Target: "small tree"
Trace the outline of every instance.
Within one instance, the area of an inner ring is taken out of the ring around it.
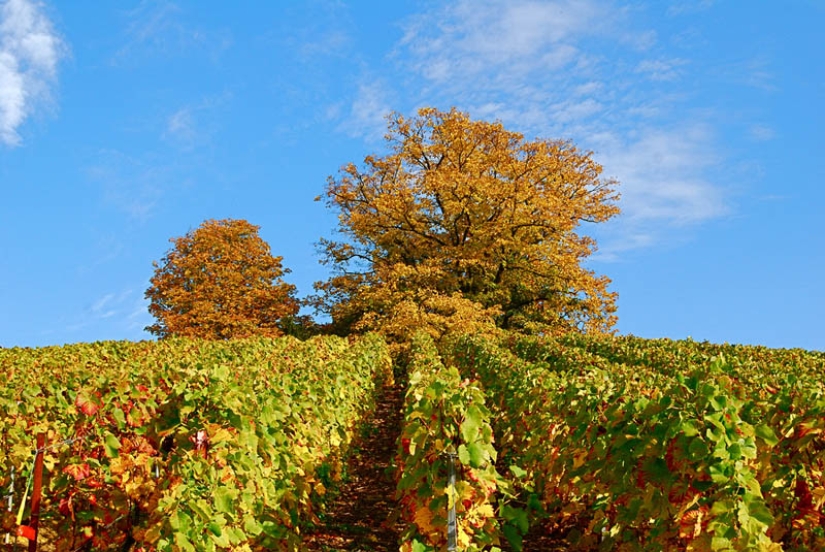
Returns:
[[[326,190],[327,205],[338,212],[341,241],[323,240],[325,260],[337,272],[328,281],[317,284],[316,308],[331,315],[335,332],[375,330],[402,340],[412,329],[421,328],[436,336],[454,329],[479,332],[490,326],[552,335],[569,331],[608,331],[615,322],[615,294],[607,290],[609,280],[581,266],[596,247],[593,239],[575,233],[581,222],[604,222],[619,212],[613,180],[600,178],[601,168],[591,157],[568,142],[545,140],[526,141],[521,134],[505,130],[501,124],[474,120],[454,109],[446,113],[427,107],[410,120],[396,114],[389,118],[388,143],[391,149],[387,156],[366,156],[363,169],[351,164],[342,167],[339,178],[330,178]]]
[[[290,271],[281,267],[282,257],[272,257],[269,246],[258,234],[259,227],[244,220],[205,220],[200,227],[182,237],[169,239],[174,245],[159,263],[154,262],[155,272],[145,296],[150,300],[149,311],[158,321],[145,329],[161,338],[173,335],[214,339],[227,339],[261,335],[275,337],[284,334],[278,324],[282,319],[294,317],[300,307],[294,296],[296,288],[280,279]]]

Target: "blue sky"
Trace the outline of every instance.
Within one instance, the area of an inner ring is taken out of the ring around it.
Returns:
[[[0,346],[31,346],[111,339],[148,339],[142,328],[152,322],[143,295],[153,268],[175,238],[209,218],[242,218],[261,226],[261,235],[292,271],[288,278],[304,296],[326,275],[314,244],[332,231],[336,217],[313,199],[340,166],[383,151],[384,115],[393,110],[409,116],[419,107],[458,108],[479,119],[497,119],[528,137],[565,138],[588,150],[621,185],[623,215],[590,231],[601,247],[588,266],[610,277],[619,296],[619,333],[825,350],[825,241],[823,237],[825,90],[825,2],[800,0],[777,2],[557,0],[543,1],[244,2],[184,1],[59,2],[52,0],[0,0]]]

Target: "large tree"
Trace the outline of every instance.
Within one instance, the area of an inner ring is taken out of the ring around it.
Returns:
[[[609,280],[583,267],[583,261],[596,249],[594,239],[576,232],[582,222],[602,223],[619,212],[614,180],[601,178],[601,166],[569,142],[539,139],[531,141],[495,122],[478,121],[455,109],[445,112],[426,107],[411,119],[394,113],[389,119],[387,139],[390,151],[386,156],[367,156],[361,169],[352,163],[342,167],[337,178],[331,176],[326,187],[326,204],[338,213],[340,240],[322,240],[325,260],[335,271],[328,281],[317,284],[316,307],[330,315],[338,332],[374,330],[402,339],[411,329],[422,327],[436,335],[456,328],[473,331],[489,326],[555,335],[570,331],[608,331],[615,322],[615,293],[608,291]]]
[[[279,324],[297,314],[300,305],[294,297],[295,287],[282,281],[282,276],[289,271],[282,267],[282,258],[272,256],[269,245],[258,235],[259,227],[244,220],[206,220],[195,231],[189,231],[185,236],[169,239],[174,245],[159,263],[154,262],[155,272],[145,296],[150,300],[149,311],[158,321],[145,329],[161,338],[174,335],[215,339],[225,339],[262,335],[275,337],[283,334]]]

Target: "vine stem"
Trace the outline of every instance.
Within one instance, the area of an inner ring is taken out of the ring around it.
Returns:
[[[31,513],[29,525],[34,531],[34,538],[29,541],[28,552],[36,552],[37,548],[37,540],[40,511],[40,506],[42,490],[43,461],[45,438],[45,433],[39,433],[36,438],[37,453],[35,458],[33,488],[31,507]]]

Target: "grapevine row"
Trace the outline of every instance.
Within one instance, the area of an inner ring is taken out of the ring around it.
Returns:
[[[570,536],[580,548],[615,547],[643,550],[680,549],[725,550],[817,549],[823,546],[821,523],[823,494],[822,475],[822,398],[808,393],[789,405],[790,390],[760,402],[752,400],[732,367],[720,358],[694,367],[690,373],[669,375],[656,368],[615,364],[572,347],[543,342],[542,360],[535,362],[522,359],[492,343],[466,338],[455,347],[452,358],[468,374],[478,374],[488,393],[500,454],[527,470],[529,487],[536,493],[544,514],[563,524],[566,518],[584,529]],[[530,352],[523,341],[515,348]]]
[[[376,387],[391,374],[388,350],[382,339],[368,335],[353,344],[337,337],[316,338],[305,343],[293,339],[237,341],[222,343],[170,339],[159,343],[103,343],[31,350],[0,351],[0,370],[9,376],[0,393],[0,488],[9,489],[13,472],[17,474],[13,502],[24,505],[25,481],[31,466],[33,435],[44,432],[51,447],[45,452],[48,485],[40,521],[43,537],[52,540],[55,550],[74,550],[87,543],[97,550],[133,548],[147,550],[300,549],[301,528],[315,519],[328,489],[340,478],[347,449],[360,421],[373,406]],[[16,515],[6,512],[2,518],[4,531],[15,531]]]
[[[413,338],[408,366],[409,385],[405,399],[404,418],[396,462],[398,475],[397,492],[400,506],[399,514],[406,527],[402,540],[401,550],[405,552],[422,552],[430,550],[448,550],[448,510],[454,507],[456,512],[456,546],[459,551],[478,551],[498,543],[500,530],[495,511],[496,497],[500,479],[494,467],[497,455],[494,445],[489,411],[485,405],[484,394],[476,381],[462,379],[457,369],[445,367],[431,338],[421,332]],[[451,463],[457,472],[456,483],[450,486],[448,475]]]

